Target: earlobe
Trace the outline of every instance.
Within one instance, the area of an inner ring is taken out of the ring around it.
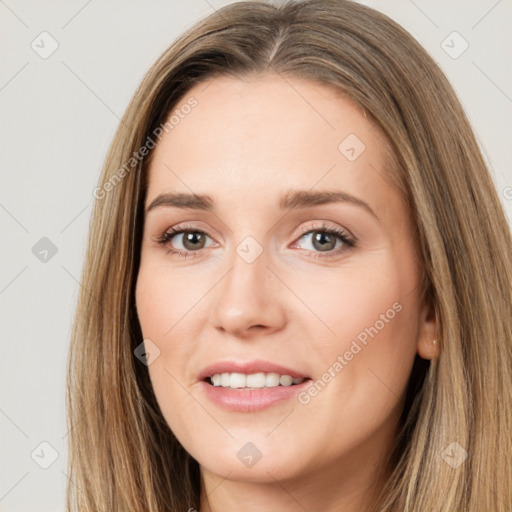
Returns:
[[[424,359],[430,360],[438,357],[440,353],[439,343],[437,339],[431,339],[430,341],[426,340],[420,339],[418,346],[418,354]]]
[[[434,308],[432,304],[426,305],[425,306],[420,319],[420,330],[418,340],[417,351],[420,357],[424,359],[430,360],[438,357],[440,353],[440,346],[439,339],[436,335],[436,324]]]

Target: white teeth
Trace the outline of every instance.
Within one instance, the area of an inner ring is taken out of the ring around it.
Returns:
[[[280,375],[276,373],[268,373],[266,376],[266,382],[265,386],[268,387],[277,387],[280,383]]]
[[[293,378],[288,375],[282,375],[275,373],[264,373],[260,372],[255,374],[229,373],[214,374],[209,378],[213,386],[218,386],[226,388],[238,389],[242,388],[251,389],[256,389],[268,387],[287,386],[294,384],[299,384],[303,382],[305,378]]]
[[[292,377],[288,375],[284,375],[280,377],[280,384],[283,386],[290,386],[292,383]]]
[[[220,374],[221,379],[220,384],[220,386],[225,387],[230,387],[230,374],[226,373],[222,373],[224,374]]]
[[[230,378],[230,387],[233,388],[242,388],[246,387],[246,375],[239,373],[231,373]]]
[[[266,383],[266,377],[264,373],[258,373],[254,374],[251,374],[246,376],[246,387],[251,387],[258,388],[265,387]]]

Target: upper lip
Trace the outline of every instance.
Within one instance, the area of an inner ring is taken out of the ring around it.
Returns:
[[[287,367],[267,361],[261,360],[253,360],[251,361],[220,361],[204,368],[198,375],[198,380],[203,380],[216,374],[225,373],[234,373],[253,374],[262,372],[263,373],[277,373],[281,375],[288,375],[294,378],[310,378],[299,371],[291,369]]]

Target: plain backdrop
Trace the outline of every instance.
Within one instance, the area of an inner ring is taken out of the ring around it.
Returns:
[[[1,137],[1,158],[0,220],[2,229],[0,290],[1,312],[1,386],[0,419],[1,439],[0,510],[6,512],[43,512],[64,510],[68,435],[65,417],[65,375],[71,325],[79,286],[94,190],[108,146],[123,112],[145,72],[167,46],[187,27],[227,2],[210,0],[146,1],[54,1],[0,0],[0,33],[2,54],[0,73]],[[512,11],[512,0],[383,0],[363,2],[388,14],[412,33],[446,72],[467,111],[488,162],[507,215],[512,219],[512,181],[510,143],[512,139],[512,33],[509,27]]]

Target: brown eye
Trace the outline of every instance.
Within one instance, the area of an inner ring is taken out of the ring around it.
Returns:
[[[182,242],[184,247],[188,250],[197,250],[203,248],[205,245],[206,240],[205,239],[205,234],[199,231],[183,231],[183,237]]]
[[[322,231],[313,231],[312,241],[313,247],[321,251],[328,251],[334,249],[336,245],[337,236],[333,235],[333,234]]]
[[[343,251],[355,246],[355,241],[350,238],[345,232],[330,226],[322,226],[322,228],[312,229],[302,234],[298,241],[304,240],[303,244],[301,248],[306,250],[316,257],[320,257],[320,253],[326,253],[325,256],[335,255]],[[302,243],[298,242],[299,246]]]
[[[184,256],[191,255],[195,253],[199,253],[199,251],[212,245],[212,238],[202,231],[197,229],[188,229],[184,228],[172,228],[156,240],[160,246],[167,248],[168,252],[178,254]],[[210,243],[207,242],[209,238]]]

